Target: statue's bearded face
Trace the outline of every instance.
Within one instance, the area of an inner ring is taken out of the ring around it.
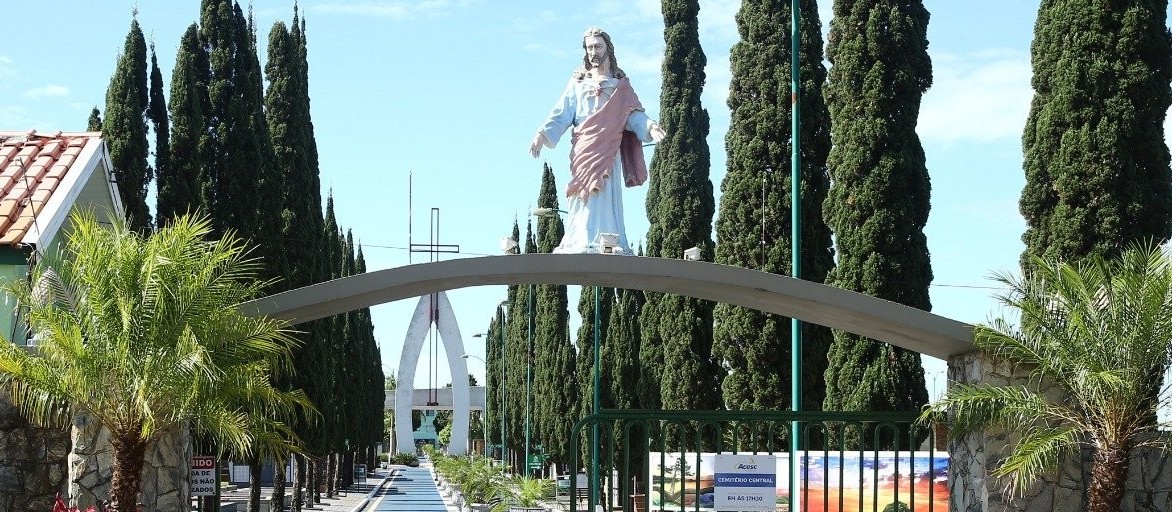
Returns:
[[[591,67],[596,68],[608,63],[608,48],[605,39],[600,36],[589,36],[584,39],[584,44],[587,58],[590,63]]]

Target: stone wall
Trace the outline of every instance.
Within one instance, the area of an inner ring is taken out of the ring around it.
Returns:
[[[1086,509],[1085,483],[1089,478],[1090,451],[1085,450],[1064,463],[1057,475],[1049,476],[1017,497],[1009,494],[1007,484],[990,476],[988,472],[995,467],[1008,443],[1012,441],[1011,435],[1004,432],[991,432],[983,435],[951,436],[948,442],[950,456],[949,483],[951,500],[950,512],[1069,512]],[[1140,448],[1132,456],[1122,510],[1128,512],[1172,512],[1172,454],[1153,448]],[[975,352],[949,358],[949,383],[985,383],[997,385],[1026,382],[1025,376],[1009,367],[992,363]]]
[[[64,492],[67,477],[66,460],[70,448],[68,431],[62,429],[49,429],[33,427],[22,417],[6,396],[0,393],[0,512],[51,511],[55,495]]]
[[[172,512],[188,509],[190,501],[189,489],[191,448],[189,434],[185,428],[164,437],[147,451],[142,477],[140,502],[143,512]],[[112,465],[108,430],[84,416],[78,416],[72,430],[74,449],[69,455],[69,493],[71,504],[83,508],[95,503],[98,498],[108,499]]]

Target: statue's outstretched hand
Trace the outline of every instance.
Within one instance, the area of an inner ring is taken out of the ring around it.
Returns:
[[[539,131],[534,137],[531,143],[529,150],[530,155],[535,159],[540,156],[542,146],[544,142],[544,137]]]
[[[649,128],[649,133],[654,143],[658,143],[666,137],[666,133],[662,127],[658,123],[652,122]]]

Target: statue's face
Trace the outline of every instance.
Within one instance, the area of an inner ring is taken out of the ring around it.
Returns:
[[[600,36],[589,36],[584,39],[586,54],[590,63],[594,67],[598,67],[607,61],[608,50],[605,39]]]

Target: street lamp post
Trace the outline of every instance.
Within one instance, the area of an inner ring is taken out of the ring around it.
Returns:
[[[525,424],[524,439],[525,445],[524,449],[523,472],[526,476],[530,476],[529,464],[530,460],[531,430],[530,421],[532,374],[533,344],[533,323],[534,287],[529,283],[527,297],[527,326],[528,336],[526,358],[526,385],[525,392],[526,396],[525,409]]]
[[[465,354],[460,357],[466,359],[476,359],[482,362],[485,368],[485,406],[483,411],[482,426],[482,432],[484,443],[484,456],[486,460],[489,458],[488,441],[487,414],[488,413],[489,401],[487,397],[488,393],[488,364],[485,359],[475,355],[469,354]],[[485,334],[477,334],[473,337],[483,337]]]

